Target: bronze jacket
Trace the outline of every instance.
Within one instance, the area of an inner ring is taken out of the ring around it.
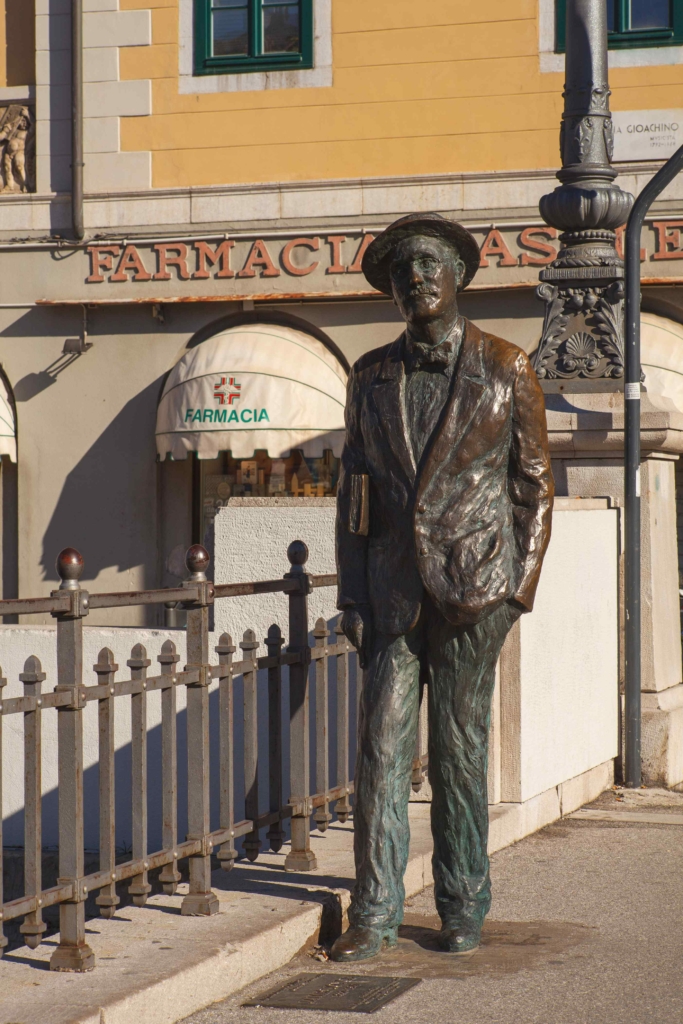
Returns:
[[[364,603],[372,605],[376,629],[389,634],[404,634],[417,623],[425,591],[449,622],[462,625],[477,622],[503,602],[512,598],[531,611],[550,532],[554,488],[549,455],[543,394],[526,354],[513,344],[483,332],[466,319],[462,345],[447,405],[417,473],[405,417],[403,339],[363,355],[355,364],[349,377],[346,411],[346,438],[338,487],[337,518],[338,608]],[[369,476],[369,526],[366,536],[351,532],[358,517],[351,498],[358,494],[357,479],[362,473]]]

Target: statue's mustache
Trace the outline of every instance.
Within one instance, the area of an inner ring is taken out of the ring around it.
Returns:
[[[416,286],[410,289],[408,293],[409,297],[419,296],[424,295],[431,295],[436,296],[438,293],[434,288],[424,285],[420,286]]]

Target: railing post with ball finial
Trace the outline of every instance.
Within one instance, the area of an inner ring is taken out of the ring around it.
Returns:
[[[305,542],[296,539],[288,546],[287,554],[291,568],[284,578],[298,580],[298,588],[289,592],[289,641],[288,652],[300,654],[300,661],[289,668],[290,736],[290,803],[301,808],[299,813],[291,817],[291,849],[285,860],[285,871],[308,871],[317,869],[317,861],[310,847],[310,751],[309,728],[309,692],[308,679],[311,656],[308,641],[308,596],[311,590],[309,577],[304,568],[309,553]]]
[[[53,591],[51,596],[70,595],[69,611],[57,613],[57,692],[69,694],[70,702],[58,708],[58,799],[59,821],[59,885],[72,884],[72,900],[60,904],[60,941],[50,960],[50,970],[82,972],[94,969],[94,953],[85,940],[85,903],[88,888],[84,885],[83,745],[83,713],[85,694],[82,688],[83,676],[83,618],[88,612],[88,594],[79,585],[84,566],[82,555],[75,548],[66,548],[58,556],[56,566],[61,581],[59,591]]]
[[[219,909],[218,899],[211,889],[211,842],[207,838],[210,832],[209,778],[210,774],[209,747],[209,686],[212,678],[208,650],[209,628],[209,609],[213,601],[213,584],[208,581],[206,573],[209,563],[209,553],[198,543],[189,548],[186,557],[186,566],[191,575],[183,586],[196,593],[187,603],[187,660],[186,671],[196,676],[196,681],[187,683],[188,812],[188,839],[201,841],[201,852],[189,858],[190,875],[189,890],[181,905],[181,914],[192,916],[216,914]]]
[[[281,715],[282,693],[282,671],[281,658],[284,641],[278,624],[272,624],[269,628],[265,641],[269,658],[278,662],[268,668],[268,745],[269,767],[269,808],[272,813],[282,813],[282,720]],[[271,822],[267,835],[271,850],[277,853],[281,849],[285,836],[281,819]]]

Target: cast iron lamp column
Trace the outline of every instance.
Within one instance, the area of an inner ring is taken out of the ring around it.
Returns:
[[[560,138],[562,169],[556,174],[562,185],[540,199],[539,209],[545,222],[561,230],[561,250],[552,264],[541,272],[537,294],[546,304],[543,333],[533,365],[547,392],[622,389],[624,366],[623,320],[624,264],[616,249],[616,229],[626,222],[634,198],[613,183],[617,173],[612,166],[613,128],[609,105],[606,0],[567,0],[566,76]]]
[[[555,261],[539,275],[542,282],[536,293],[546,304],[543,332],[534,365],[546,393],[625,390],[625,725],[625,784],[638,787],[641,780],[640,738],[641,732],[640,488],[640,231],[646,209],[664,185],[662,169],[638,200],[627,231],[628,272],[627,283],[627,338],[624,344],[624,263],[617,252],[615,230],[626,222],[634,199],[613,183],[617,173],[612,167],[613,131],[609,102],[606,0],[568,0],[566,7],[566,77],[560,139],[562,169],[557,173],[562,185],[540,200],[540,212],[547,223],[560,229],[562,247]]]

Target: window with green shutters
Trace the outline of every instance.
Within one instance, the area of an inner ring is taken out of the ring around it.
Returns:
[[[606,0],[608,20],[608,49],[638,48],[664,46],[683,43],[683,0]],[[567,0],[556,0],[556,52],[565,52],[565,25]]]
[[[267,71],[311,68],[313,64],[313,0],[195,0],[195,74],[223,74],[232,72]]]

